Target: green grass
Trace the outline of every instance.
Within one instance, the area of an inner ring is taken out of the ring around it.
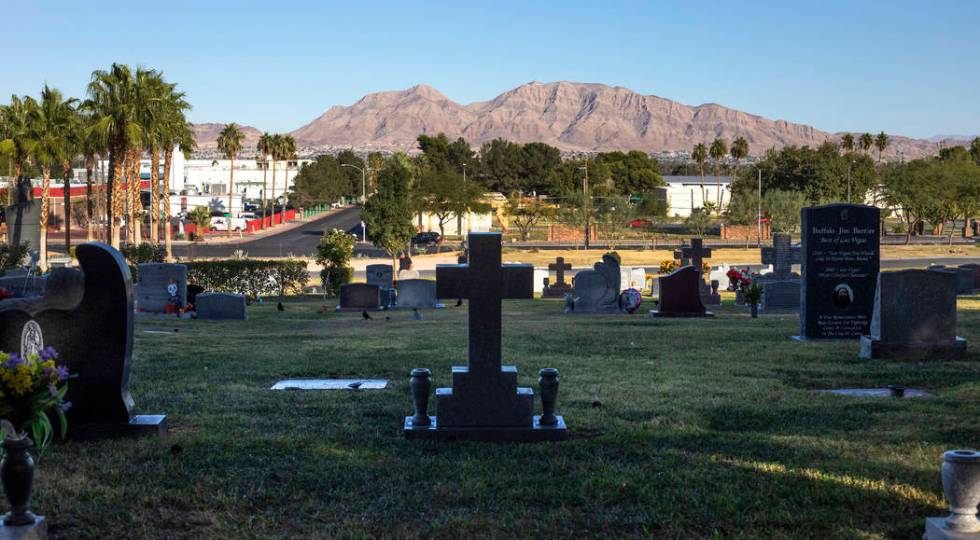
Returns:
[[[523,385],[535,386],[539,367],[558,367],[562,375],[558,404],[572,438],[561,443],[493,444],[406,441],[400,432],[404,416],[412,413],[407,374],[412,367],[430,367],[437,385],[448,385],[451,364],[466,363],[466,309],[425,312],[425,321],[413,321],[410,312],[391,313],[392,320],[361,321],[359,313],[322,316],[316,299],[291,299],[282,315],[270,304],[251,307],[249,322],[139,320],[130,386],[139,412],[169,414],[170,437],[54,445],[40,460],[34,498],[35,510],[47,515],[55,538],[312,537],[691,537],[911,538],[921,534],[925,517],[944,513],[939,470],[943,450],[979,444],[980,434],[980,297],[960,299],[959,332],[971,342],[968,357],[956,362],[901,363],[857,360],[857,343],[799,343],[788,339],[798,328],[795,317],[765,315],[755,321],[727,302],[712,320],[653,320],[640,316],[562,316],[561,301],[508,301],[505,306],[504,347],[506,360],[517,365]],[[387,390],[353,392],[269,391],[275,380],[299,377],[379,377],[391,379]],[[934,392],[935,399],[873,400],[814,393],[816,388],[882,386],[894,382]],[[142,329],[180,327],[177,335],[145,334]]]

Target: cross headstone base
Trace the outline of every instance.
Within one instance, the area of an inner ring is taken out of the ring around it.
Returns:
[[[957,358],[965,354],[967,346],[966,340],[958,335],[952,342],[944,344],[933,343],[920,345],[912,344],[888,344],[882,340],[874,339],[870,336],[861,336],[860,341],[860,357],[866,359],[891,359],[918,360],[948,358]]]
[[[945,517],[934,517],[926,519],[925,531],[923,537],[924,540],[980,540],[980,532],[973,532],[975,533],[953,531],[945,528]]]
[[[167,415],[134,415],[129,422],[74,423],[69,425],[69,437],[74,440],[91,440],[121,437],[133,437],[164,436],[168,433]]]
[[[406,416],[404,428],[405,437],[410,439],[475,441],[484,442],[538,442],[563,440],[567,438],[567,428],[562,416],[556,416],[557,422],[553,425],[540,425],[540,415],[534,415],[531,426],[522,427],[516,426],[492,427],[478,426],[439,427],[436,416],[430,416],[430,425],[415,427],[412,423],[412,416]]]
[[[0,521],[0,540],[45,540],[48,538],[47,523],[45,516],[36,515],[34,523],[29,525],[15,526],[9,526],[3,525]]]

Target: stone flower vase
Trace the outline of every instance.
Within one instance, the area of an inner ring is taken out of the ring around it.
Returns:
[[[952,450],[944,453],[944,462],[942,466],[942,480],[945,497],[948,500],[951,514],[945,519],[945,527],[949,530],[967,533],[980,532],[980,521],[977,517],[978,507],[980,503],[980,452],[968,450]]]
[[[411,371],[410,387],[411,386],[414,408],[414,415],[412,418],[412,425],[422,427],[432,425],[427,412],[429,397],[431,389],[431,370],[424,368],[416,368]]]
[[[549,426],[557,424],[557,418],[554,414],[559,384],[558,375],[558,370],[554,368],[545,368],[540,370],[539,375],[539,386],[542,404],[542,414],[540,418],[540,425]]]
[[[35,465],[33,459],[28,451],[33,446],[33,442],[27,436],[17,439],[8,437],[0,444],[5,452],[0,464],[0,477],[6,498],[11,509],[3,518],[3,525],[8,526],[19,526],[35,524],[36,517],[30,510],[30,502]]]
[[[737,289],[735,297],[735,305],[739,306],[743,306],[746,304],[744,296],[744,291],[741,289]]]
[[[750,306],[751,317],[754,318],[758,318],[758,311],[759,305],[754,303]]]

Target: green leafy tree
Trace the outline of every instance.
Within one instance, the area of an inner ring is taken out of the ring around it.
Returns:
[[[197,231],[196,230],[198,238],[203,238],[204,233],[210,228],[211,220],[211,209],[207,206],[196,206],[189,214],[190,220],[196,225]]]
[[[34,142],[30,136],[30,129],[29,106],[27,99],[12,95],[9,104],[0,107],[0,119],[2,119],[3,131],[0,135],[0,150],[8,160],[8,177],[20,180],[29,163]],[[6,201],[8,205],[13,204],[13,189],[7,188]]]
[[[541,142],[531,142],[523,145],[521,149],[521,169],[522,191],[538,193],[547,192],[549,185],[547,180],[550,172],[561,163],[561,155],[559,149]]]
[[[852,153],[855,149],[855,139],[853,135],[854,134],[846,133],[841,137],[841,147],[845,153]]]
[[[614,246],[616,240],[620,238],[622,232],[636,215],[634,207],[630,203],[630,199],[626,196],[616,195],[598,199],[595,204],[595,222],[599,231],[608,242]]]
[[[415,232],[412,222],[412,210],[409,199],[410,172],[397,157],[393,157],[378,173],[376,190],[364,205],[362,215],[374,245],[384,250],[392,257],[394,266],[396,254],[411,240]]]
[[[268,192],[267,175],[269,164],[269,159],[274,150],[273,143],[273,136],[265,131],[260,137],[257,143],[257,150],[263,170],[263,183],[261,209],[261,228],[265,229],[265,219],[267,215],[267,198]]]
[[[234,123],[230,123],[225,126],[220,133],[217,139],[217,148],[230,160],[229,183],[228,195],[229,197],[229,205],[228,209],[231,218],[235,215],[231,215],[234,193],[234,161],[243,146],[244,138],[244,134],[238,126]],[[233,229],[229,221],[227,229],[228,237],[231,238]]]
[[[289,161],[296,159],[297,146],[293,137],[289,134],[282,136],[277,147],[279,154],[279,159],[284,162],[284,172],[282,214],[281,224],[285,224],[286,212],[288,197],[287,189],[289,184],[288,174],[289,168]]]
[[[316,262],[324,267],[321,273],[323,284],[327,294],[335,294],[339,291],[339,287],[344,284],[350,282],[353,272],[350,262],[353,257],[354,249],[357,240],[355,236],[338,229],[331,229],[330,231],[326,231],[319,244],[315,258]]]
[[[764,196],[764,204],[772,229],[777,232],[794,233],[800,228],[801,210],[807,204],[803,193],[796,191],[787,191],[774,189],[766,192]]]
[[[716,209],[714,203],[710,201],[705,201],[703,207],[692,209],[691,213],[685,220],[685,225],[699,238],[703,238],[705,232],[712,222],[712,215]]]
[[[519,230],[522,242],[529,239],[531,230],[540,222],[553,218],[555,214],[555,208],[537,197],[523,197],[517,194],[512,194],[508,199],[505,210],[509,223]]]
[[[629,196],[649,192],[655,188],[666,185],[660,175],[658,162],[646,153],[639,151],[631,151],[627,153],[618,152],[599,153],[590,164],[590,177],[602,180],[602,171],[595,165],[604,165],[608,170],[609,178],[612,182],[612,193]]]
[[[740,136],[734,140],[729,151],[734,163],[731,175],[731,184],[733,185],[738,172],[740,161],[748,157],[749,153],[749,145],[746,139]]]
[[[971,143],[970,150],[970,154],[977,165],[980,165],[980,137],[975,137]]]
[[[488,189],[504,193],[511,193],[517,191],[526,191],[527,186],[521,181],[522,169],[522,152],[521,145],[501,139],[495,139],[481,146],[480,155],[480,176],[486,179]]]
[[[312,162],[303,167],[294,180],[294,192],[293,196],[297,203],[304,206],[329,203],[356,194],[348,170],[353,170],[357,175],[357,193],[360,193],[360,173],[356,170],[343,168],[339,156],[336,158],[329,155],[320,155]]]

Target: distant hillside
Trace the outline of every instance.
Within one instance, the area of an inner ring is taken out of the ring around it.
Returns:
[[[445,133],[452,138],[463,137],[475,147],[498,137],[518,142],[545,142],[567,151],[643,150],[648,152],[689,151],[698,142],[708,143],[718,136],[730,141],[740,136],[748,139],[751,155],[759,155],[769,148],[790,145],[818,145],[827,140],[837,141],[842,133],[828,133],[807,125],[762,117],[712,103],[690,106],[656,96],[640,94],[626,88],[599,84],[564,82],[544,83],[532,82],[503,93],[489,101],[466,104],[457,103],[430,86],[418,85],[403,91],[389,91],[369,94],[350,106],[333,106],[317,118],[291,133],[300,146],[391,151],[397,150],[414,151],[418,134]],[[891,143],[885,154],[885,158],[911,158],[936,153],[936,142],[891,135]],[[221,124],[200,124],[199,146],[212,149]],[[255,145],[259,131],[249,127],[251,137],[248,144]]]
[[[203,123],[192,125],[199,150],[212,150],[217,148],[217,137],[227,124],[220,123]],[[251,126],[238,125],[245,135],[244,145],[246,148],[255,147],[261,134],[259,130]]]

